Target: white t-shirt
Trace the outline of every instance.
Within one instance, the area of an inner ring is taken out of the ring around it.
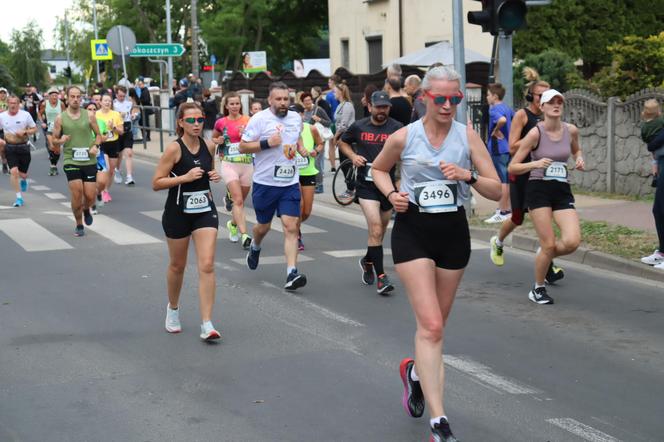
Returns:
[[[124,122],[131,122],[131,110],[133,107],[133,102],[129,99],[125,98],[124,102],[116,99],[113,102],[113,109],[121,114]]]
[[[35,127],[36,125],[31,115],[27,111],[19,110],[14,116],[10,115],[8,111],[0,113],[0,126],[5,132],[14,134],[18,131]]]
[[[281,130],[282,145],[255,153],[253,181],[260,184],[280,187],[284,187],[299,183],[299,174],[295,158],[289,160],[284,153],[284,145],[291,145],[296,146],[302,130],[302,120],[298,113],[289,110],[285,118],[280,118],[274,114],[270,107],[254,115],[250,120],[242,135],[242,141],[251,142],[266,140],[276,132]]]

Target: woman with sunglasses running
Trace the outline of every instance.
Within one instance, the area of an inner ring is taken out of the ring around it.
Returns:
[[[373,164],[374,183],[386,196],[397,212],[395,223],[392,233],[392,252],[396,270],[405,287],[417,324],[415,339],[415,360],[406,357],[400,364],[400,375],[404,385],[403,406],[411,417],[422,417],[426,400],[430,416],[431,440],[438,442],[453,442],[457,440],[452,433],[443,405],[444,367],[441,363],[444,332],[458,286],[470,257],[470,235],[463,203],[469,201],[471,185],[485,197],[497,201],[501,194],[500,183],[487,149],[472,128],[454,121],[456,110],[463,97],[460,87],[460,75],[451,68],[437,67],[428,71],[422,84],[426,113],[423,118],[395,132],[387,141]],[[388,172],[401,159],[401,190],[395,189]],[[471,171],[473,164],[478,172]]]
[[[575,201],[569,184],[567,163],[571,155],[575,160],[575,168],[583,172],[585,165],[579,145],[578,129],[573,125],[561,121],[564,99],[563,95],[555,89],[548,89],[540,96],[540,104],[545,120],[537,124],[520,143],[519,147],[508,168],[509,173],[516,175],[530,173],[528,184],[526,188],[526,204],[540,241],[540,247],[535,260],[535,284],[528,296],[531,301],[538,304],[553,304],[554,300],[548,294],[545,286],[547,271],[554,258],[572,253],[577,249],[581,238],[579,219],[574,206]],[[552,224],[552,220],[560,227],[561,238],[557,241]]]
[[[215,284],[214,261],[218,228],[218,216],[210,189],[210,181],[217,183],[221,179],[214,166],[215,146],[211,141],[206,141],[201,137],[205,120],[203,109],[197,103],[183,103],[178,110],[176,131],[179,137],[168,145],[157,166],[152,182],[154,191],[169,189],[162,219],[162,224],[167,240],[170,258],[167,274],[168,302],[165,326],[168,333],[178,333],[182,330],[179,318],[179,302],[190,239],[193,238],[198,264],[200,312],[202,320],[200,338],[206,341],[220,338],[220,334],[213,326],[211,320],[215,296]]]

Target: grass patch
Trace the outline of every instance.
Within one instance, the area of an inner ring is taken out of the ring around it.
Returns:
[[[592,191],[580,188],[576,186],[572,186],[572,193],[576,195],[583,195],[613,200],[635,201],[650,202],[654,202],[654,188],[653,193],[641,196],[630,195],[615,193],[604,192],[596,191]]]
[[[653,233],[604,222],[580,220],[582,242],[580,246],[632,260],[637,260],[643,256],[651,254],[658,244],[657,236]],[[529,217],[526,217],[522,226],[517,229],[516,233],[533,237],[537,237],[534,227]],[[498,230],[500,224],[489,225],[484,223],[480,217],[473,217],[468,220],[470,225]],[[554,224],[554,229],[556,236],[560,236],[559,228]]]

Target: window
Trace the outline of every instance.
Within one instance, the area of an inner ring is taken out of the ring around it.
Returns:
[[[368,37],[366,38],[368,49],[369,69],[369,73],[379,72],[382,68],[382,50],[382,36],[375,36],[373,37]]]
[[[349,68],[349,40],[347,39],[342,39],[341,42],[341,66],[347,69]]]
[[[51,74],[55,74],[56,72],[56,66],[54,65],[49,65],[49,70]]]

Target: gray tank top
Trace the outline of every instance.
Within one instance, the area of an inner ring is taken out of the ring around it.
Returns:
[[[466,126],[454,120],[449,132],[441,146],[432,146],[426,135],[422,120],[417,120],[407,126],[407,135],[406,144],[401,155],[401,190],[408,193],[410,202],[420,206],[420,211],[433,213],[454,211],[469,199],[469,185],[462,181],[451,181],[446,179],[439,167],[440,161],[454,163],[463,168],[471,169],[470,153],[466,131]]]
[[[567,123],[562,123],[563,130],[561,139],[557,141],[552,140],[547,134],[544,128],[544,121],[537,124],[540,134],[540,140],[537,148],[531,152],[531,158],[533,162],[543,158],[549,158],[554,162],[546,169],[535,169],[530,172],[529,180],[554,180],[564,182],[568,181],[567,161],[571,155],[571,139]]]

